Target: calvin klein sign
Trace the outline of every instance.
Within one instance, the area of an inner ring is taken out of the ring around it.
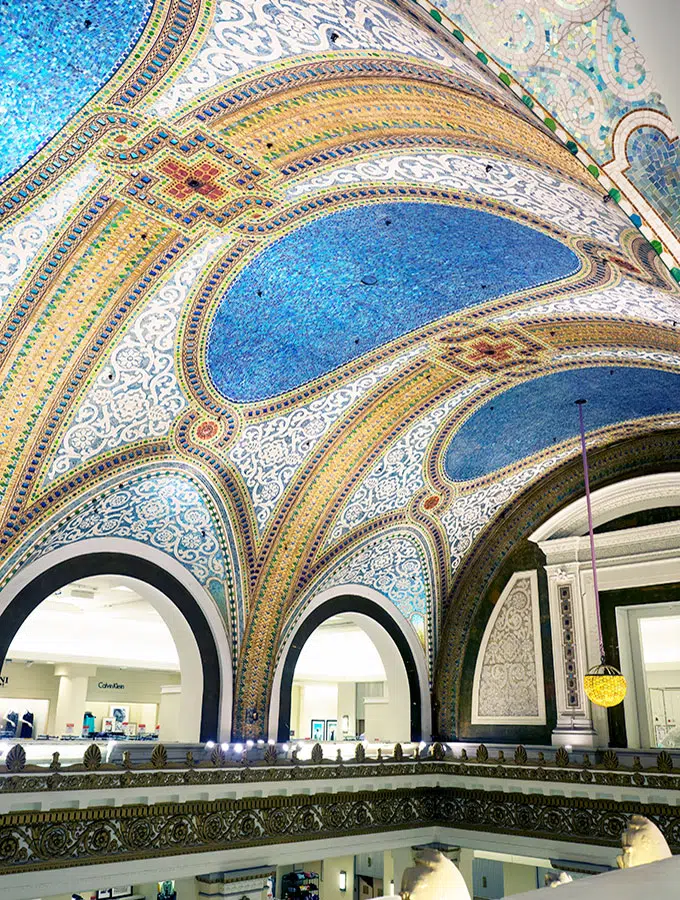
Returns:
[[[97,685],[98,689],[111,690],[125,690],[125,683],[99,681]]]

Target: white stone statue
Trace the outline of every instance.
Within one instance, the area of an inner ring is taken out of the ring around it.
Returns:
[[[463,877],[453,862],[436,849],[425,848],[417,852],[414,866],[405,870],[402,877],[400,896],[404,900],[470,900],[470,895]]]
[[[617,857],[618,868],[629,868],[638,866],[668,858],[672,856],[668,843],[659,828],[646,817],[639,815],[633,815],[627,827],[621,835],[623,853]]]
[[[571,876],[567,873],[561,870],[558,874],[552,877],[547,886],[553,887],[553,888],[564,884],[571,883],[573,880]]]

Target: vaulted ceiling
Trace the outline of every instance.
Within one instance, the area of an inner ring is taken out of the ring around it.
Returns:
[[[0,234],[0,455],[2,466],[0,569],[4,584],[25,564],[84,539],[118,537],[145,544],[173,556],[209,593],[222,613],[237,667],[236,717],[267,702],[269,660],[311,596],[335,585],[363,585],[384,594],[414,627],[433,662],[444,604],[457,568],[486,527],[532,483],[578,453],[576,399],[584,396],[591,445],[674,427],[680,422],[677,261],[655,223],[674,228],[671,158],[657,132],[673,143],[665,107],[648,80],[620,13],[610,6],[585,24],[586,11],[534,9],[531,28],[517,12],[489,23],[483,2],[442,3],[443,13],[405,0],[327,0],[323,3],[177,0],[125,1],[74,19],[73,8],[56,3],[43,21],[30,16],[29,2],[9,25],[21,38],[6,57],[2,100],[11,126],[3,132]],[[627,182],[610,166],[617,132],[633,114]],[[649,170],[649,141],[658,145],[665,181]]]

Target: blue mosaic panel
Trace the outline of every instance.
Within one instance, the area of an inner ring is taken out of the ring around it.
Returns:
[[[125,58],[144,27],[152,6],[152,0],[109,0],[104,4],[91,0],[39,0],[10,0],[0,5],[0,181],[15,171],[42,147],[105,82]]]
[[[672,141],[662,132],[652,126],[643,126],[632,133],[628,141],[626,151],[631,164],[626,174],[630,180],[675,231],[680,231],[680,142],[677,138]]]
[[[680,378],[678,374],[643,367],[627,367],[607,368],[591,367],[549,374],[517,385],[489,401],[467,420],[453,438],[446,453],[445,470],[452,480],[461,481],[480,477],[565,440],[576,437],[579,432],[579,418],[575,399],[587,398],[584,414],[586,429],[591,430],[638,418],[680,411]]]
[[[567,276],[579,268],[578,258],[568,247],[534,229],[490,213],[447,205],[404,202],[349,208],[308,223],[268,247],[240,274],[218,307],[208,341],[207,362],[214,384],[226,397],[238,401],[260,400],[299,386],[391,340],[457,310]]]

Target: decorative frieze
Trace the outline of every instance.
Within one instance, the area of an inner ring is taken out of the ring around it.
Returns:
[[[680,850],[680,807],[663,804],[645,805],[636,802],[496,792],[440,787],[419,788],[220,800],[14,813],[0,816],[0,874],[117,862],[281,843],[434,826],[616,846],[631,814],[644,813],[659,825],[673,850]]]

